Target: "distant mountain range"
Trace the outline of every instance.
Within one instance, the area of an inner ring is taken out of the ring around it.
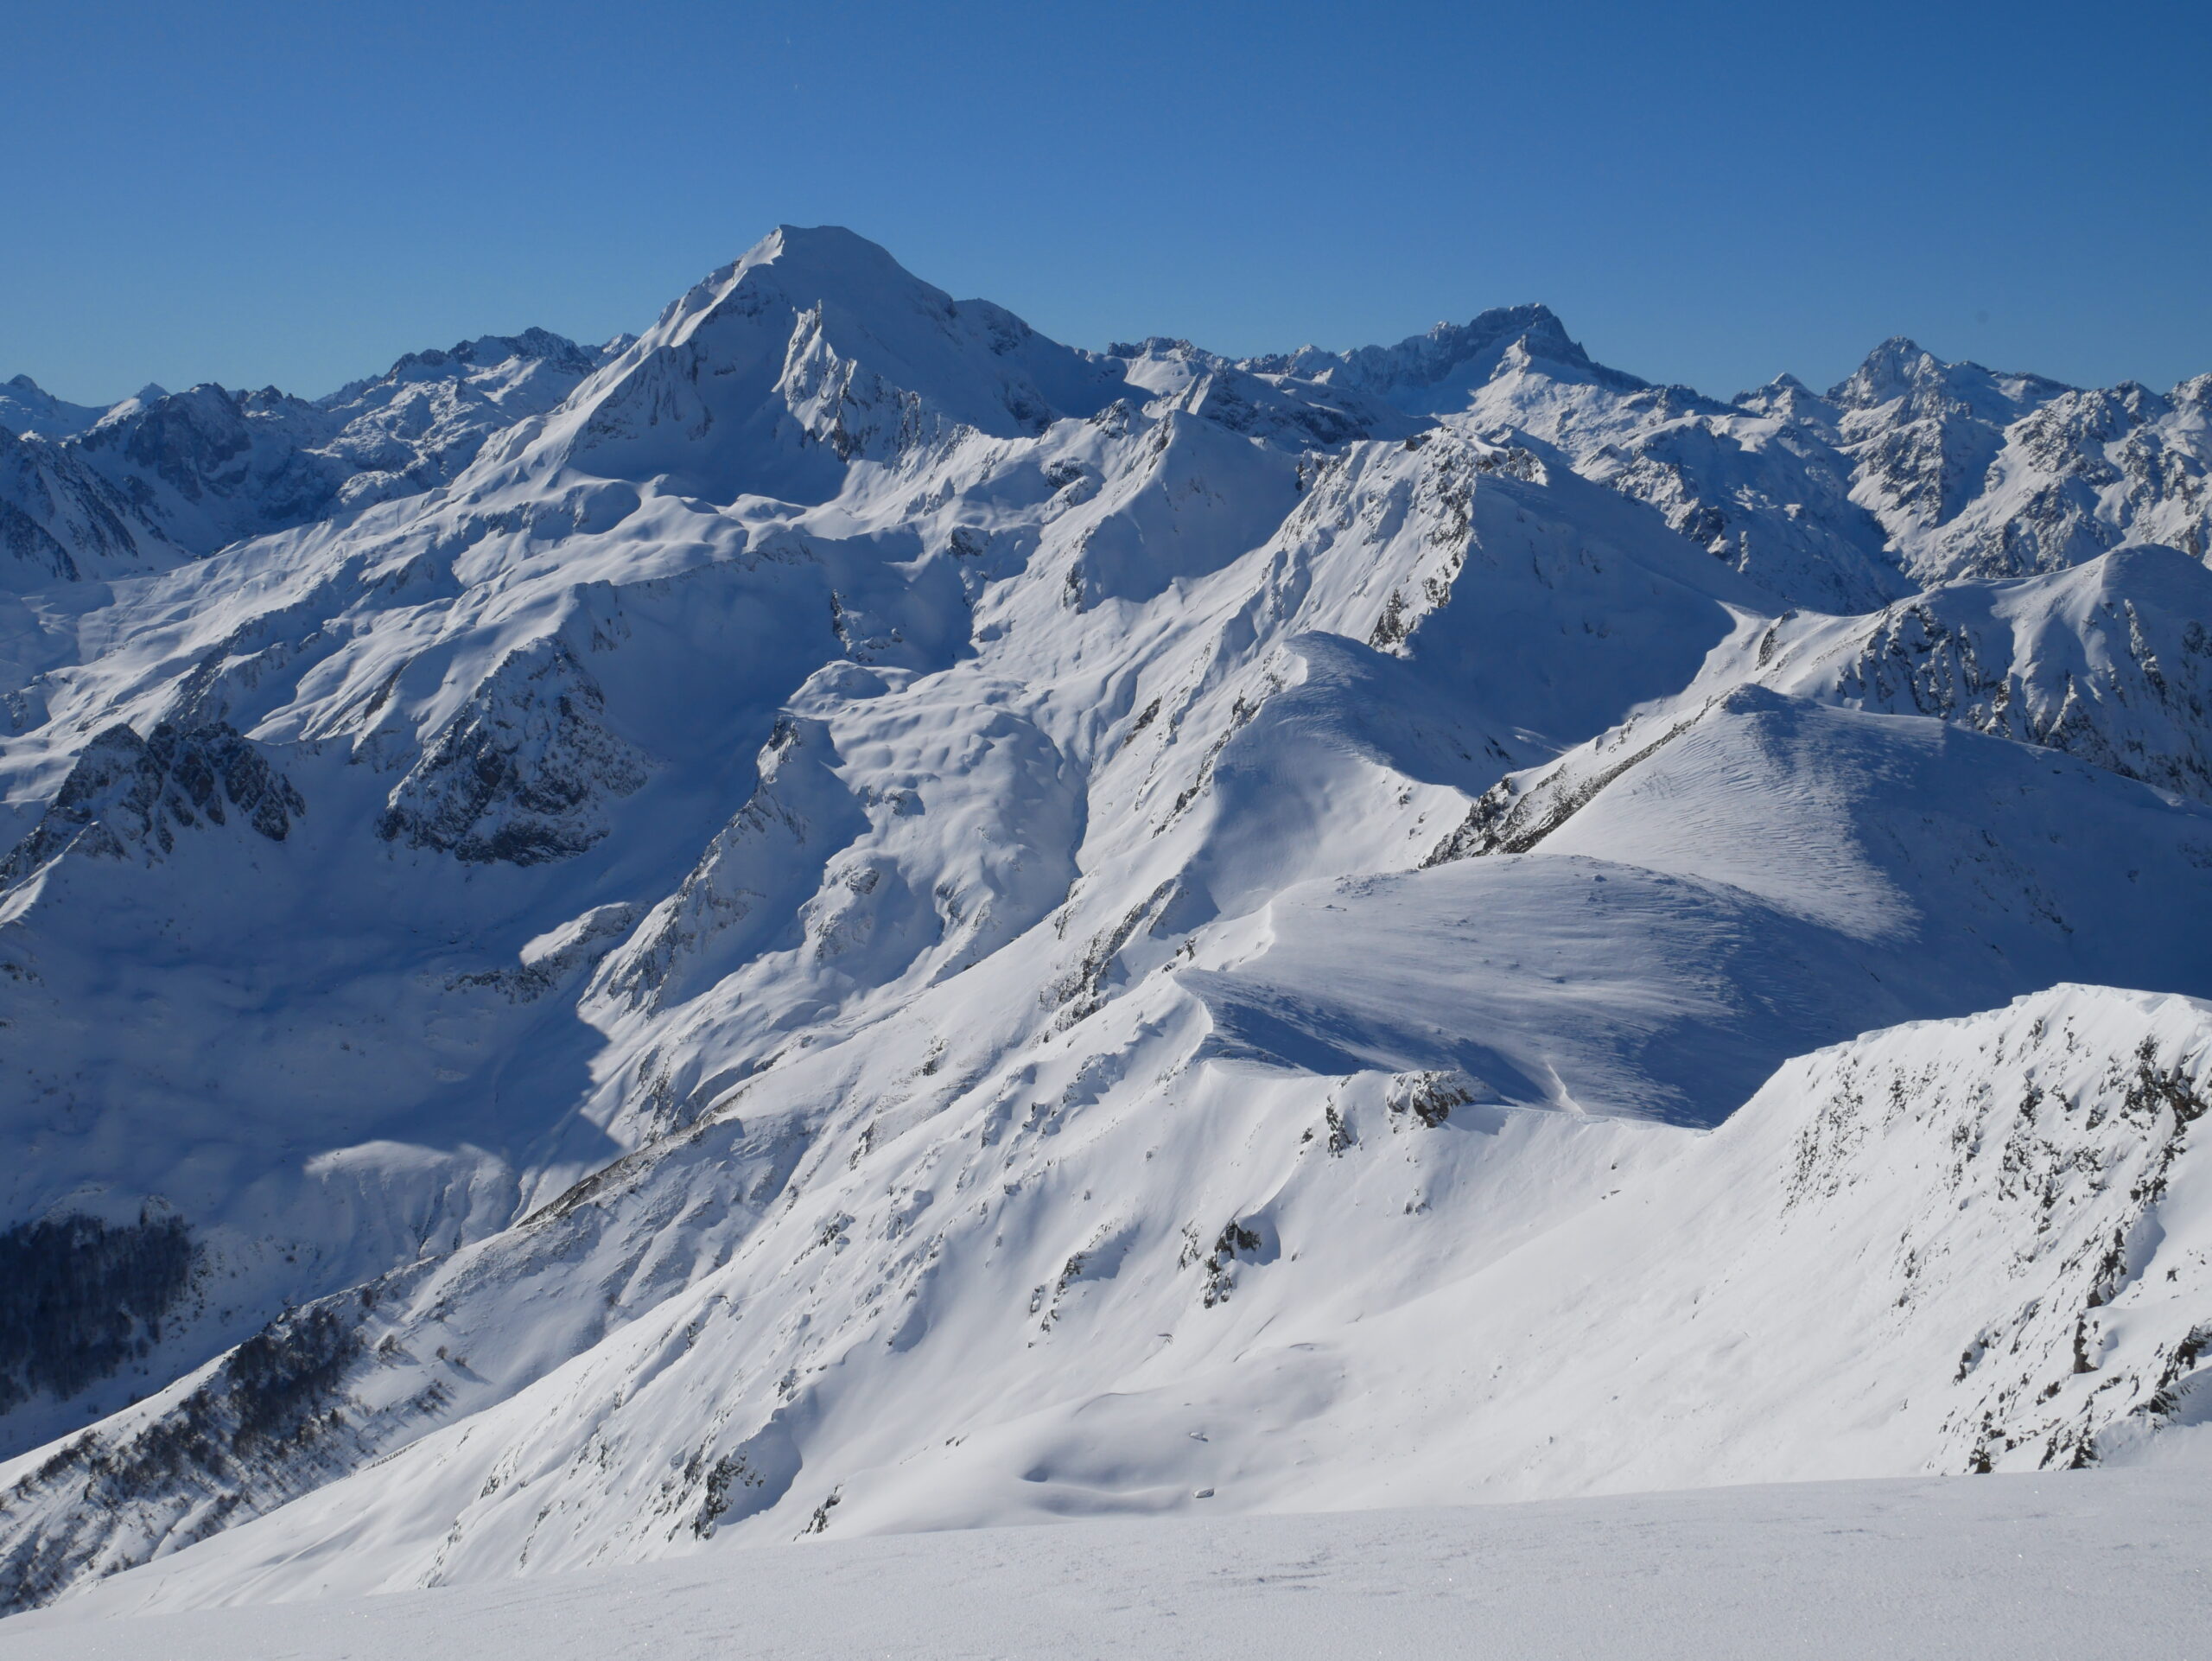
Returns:
[[[2212,1180],[2196,1128],[2212,1091],[2212,379],[2087,391],[1885,344],[1824,396],[1785,376],[1726,403],[1595,365],[1542,306],[1500,309],[1391,347],[1232,360],[1166,338],[1079,351],[983,301],[955,302],[848,231],[783,229],[603,349],[533,330],[420,353],[318,401],[205,385],[93,410],[0,389],[0,1599],[29,1607],[129,1569],[149,1603],[181,1605],[487,1579],[761,1539],[1124,1513],[1330,1509],[1803,1478],[2123,1463],[2190,1440],[2212,1404]]]
[[[310,403],[270,388],[233,391],[209,383],[173,394],[154,385],[105,410],[62,403],[21,376],[0,387],[0,543],[12,565],[0,577],[16,589],[157,570],[247,538],[351,512],[374,502],[419,493],[452,480],[492,434],[557,404],[627,339],[595,351],[535,328],[516,336],[490,336],[402,358],[390,371]]]

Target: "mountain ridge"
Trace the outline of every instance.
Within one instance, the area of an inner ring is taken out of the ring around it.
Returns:
[[[1894,347],[1847,398],[1781,383],[1729,404],[1600,370],[1541,308],[1510,308],[1378,353],[1230,360],[1165,337],[1085,353],[925,283],[851,232],[782,230],[692,288],[634,340],[416,354],[332,406],[201,388],[128,411],[99,444],[16,440],[58,524],[64,474],[124,528],[290,503],[298,522],[124,576],[122,548],[9,595],[1,662],[0,1077],[1,1244],[30,1255],[100,1241],[91,1298],[147,1310],[122,1330],[0,1305],[0,1329],[73,1359],[0,1392],[0,1550],[27,1605],[128,1569],[201,1601],[289,1593],[345,1539],[362,1585],[433,1584],[778,1537],[1103,1512],[1373,1503],[1421,1462],[1380,1429],[1483,1408],[1423,1480],[1433,1496],[2126,1460],[2188,1444],[2201,1412],[2198,1117],[2212,971],[2192,894],[2212,863],[2201,512],[2201,399],[2081,394]],[[1921,1242],[1876,1279],[1897,1314],[1878,1378],[1786,1317],[1897,1225]],[[1648,1323],[1755,1262],[1734,1315],[1765,1334],[1694,1410],[1700,1349]],[[1957,1357],[2016,1337],[2036,1358],[2026,1392]],[[269,440],[351,410],[356,449]],[[1896,1384],[1878,1431],[1844,1417],[1843,1393]],[[1675,1253],[1637,1254],[1626,1193]],[[1602,1304],[1637,1358],[1589,1328]],[[1400,1334],[1363,1363],[1351,1332]]]
[[[1728,412],[1780,413],[1799,441],[1819,435],[1826,472],[1852,475],[1851,494],[1880,522],[1866,552],[1893,568],[1872,580],[1897,589],[1931,575],[2008,575],[2051,568],[2126,542],[2130,521],[2143,504],[2166,510],[2178,485],[2182,512],[2157,513],[2158,537],[2200,557],[2210,548],[2203,505],[2202,411],[2212,382],[2198,376],[2163,396],[2137,387],[2090,392],[2031,374],[1993,372],[1969,361],[1945,364],[1903,335],[1878,343],[1854,372],[1820,396],[1788,376],[1728,405],[1684,387],[1662,388],[1592,361],[1546,306],[1530,304],[1485,311],[1466,324],[1444,323],[1395,344],[1331,353],[1314,348],[1234,360],[1164,339],[1119,352],[1087,353],[1048,343],[1069,414],[1096,414],[1098,389],[1081,390],[1084,365],[1101,373],[1107,360],[1184,347],[1216,372],[1236,371],[1249,385],[1306,382],[1425,420],[1481,408],[1480,387],[1506,373],[1532,370],[1623,397],[1651,398],[1669,425],[1636,423],[1635,467],[1619,472],[1611,461],[1618,440],[1592,455],[1570,443],[1575,462],[1660,507],[1675,527],[1719,550],[1732,520],[1770,536],[1772,485],[1808,494],[1796,469],[1758,483],[1698,476],[1702,469],[1668,455],[1669,429],[1688,423],[1741,449]],[[344,506],[416,491],[448,479],[487,429],[480,417],[430,458],[404,455],[385,412],[345,408],[370,389],[411,379],[403,372],[529,358],[577,377],[629,349],[622,337],[596,353],[540,329],[405,355],[383,375],[353,382],[314,404],[352,417],[337,436],[298,448],[321,452],[327,478],[286,484],[282,464],[253,485],[251,517],[177,525],[180,505],[149,501],[162,493],[144,474],[168,461],[167,482],[195,497],[241,442],[233,430],[180,468],[173,455],[181,439],[140,437],[130,459],[105,468],[106,480],[156,519],[151,533],[204,554],[227,531],[266,532],[317,511],[315,497]],[[664,314],[663,328],[716,286],[741,287],[749,271],[782,263],[799,283],[847,296],[827,302],[853,318],[852,296],[910,280],[880,248],[841,228],[780,226],[755,250],[712,275]],[[228,398],[244,414],[275,417],[298,402],[274,391],[233,395],[210,385],[120,403],[103,413],[58,404],[19,376],[18,398],[67,411],[65,442],[109,422],[142,423],[173,397],[187,428],[206,427],[209,417],[187,417],[192,404]],[[2023,474],[2037,498],[2028,504],[2078,551],[2018,550],[2019,504],[1982,517],[2001,521],[1940,533],[1969,507],[1961,491],[1993,469]],[[1033,422],[1058,407],[1035,384],[952,395],[948,411],[964,424]],[[966,306],[999,353],[1044,338],[989,302],[957,302],[924,283],[904,303],[911,309]],[[860,442],[818,399],[833,382],[840,410],[855,394],[843,356],[825,340],[816,344],[814,415],[837,445]],[[1332,411],[1325,425],[1294,422],[1298,435],[1334,443],[1355,433],[1399,436],[1373,408]],[[2006,444],[2002,429],[2057,405],[2024,443]],[[2116,423],[2132,447],[2118,465],[2087,445],[2113,441]],[[1853,603],[1880,596],[1862,580],[1835,597]],[[1755,408],[1751,400],[1778,389],[1785,403]],[[2128,487],[2117,502],[2097,487],[2124,480]],[[513,406],[535,414],[543,404],[540,394]],[[887,385],[898,385],[901,369],[893,362]]]

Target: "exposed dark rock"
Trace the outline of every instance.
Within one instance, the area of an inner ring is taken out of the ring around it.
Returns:
[[[605,697],[572,652],[558,640],[543,640],[510,653],[429,745],[421,760],[394,791],[378,829],[385,839],[448,852],[466,862],[531,865],[570,857],[593,846],[608,830],[603,810],[607,799],[632,794],[646,782],[647,766],[638,750],[601,724]]]
[[[65,851],[152,860],[174,851],[177,828],[227,824],[232,811],[261,837],[281,843],[306,805],[294,786],[238,730],[219,721],[183,728],[165,721],[143,740],[127,724],[109,728],[86,747],[39,824],[0,864],[0,882],[20,881]]]

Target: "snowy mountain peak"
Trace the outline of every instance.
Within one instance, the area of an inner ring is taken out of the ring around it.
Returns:
[[[1557,379],[1594,381],[1618,391],[1640,390],[1648,384],[1594,363],[1548,307],[1535,303],[1486,310],[1465,324],[1441,322],[1392,347],[1363,347],[1338,355],[1307,347],[1294,353],[1245,360],[1242,366],[1254,372],[1296,376],[1363,394],[1409,411],[1441,415],[1465,408],[1472,391],[1502,372],[1539,366]]]
[[[461,369],[486,368],[516,360],[542,361],[578,375],[587,374],[613,353],[587,347],[552,332],[532,326],[514,335],[483,335],[442,350],[434,348],[407,354],[397,360],[380,380],[432,379]],[[374,382],[355,382],[320,401],[327,408],[358,398],[361,390]]]
[[[1929,409],[1931,398],[1957,403],[1982,418],[2007,418],[2072,389],[2062,383],[2033,374],[1994,372],[1970,360],[1946,362],[1905,336],[1893,336],[1875,347],[1852,376],[1831,389],[1827,396],[1847,410],[1864,410],[1902,399],[1916,413]]]
[[[645,338],[649,344],[677,344],[725,307],[747,316],[781,302],[796,310],[833,309],[852,317],[875,320],[893,334],[916,319],[944,326],[957,314],[950,296],[907,272],[885,248],[842,227],[781,226],[692,288]]]
[[[71,404],[52,396],[27,375],[19,374],[0,387],[0,428],[19,435],[35,435],[50,439],[59,439],[86,429],[101,417],[100,408]]]
[[[668,472],[717,495],[761,490],[806,500],[833,490],[850,462],[893,462],[972,431],[999,438],[1033,437],[1058,416],[1092,416],[1128,390],[1113,361],[1047,340],[1005,309],[981,300],[961,302],[906,271],[881,247],[841,227],[782,227],[696,286],[622,356],[547,439],[553,454],[588,471],[634,479]]]
[[[1800,401],[1819,398],[1805,384],[1794,375],[1785,372],[1774,377],[1762,386],[1738,392],[1731,402],[1736,406],[1760,410],[1789,406]]]
[[[1888,338],[1872,347],[1852,375],[1829,390],[1828,398],[1853,409],[1886,401],[1904,389],[1941,376],[1944,366],[1909,337],[1899,335]]]
[[[2212,1169],[2191,1146],[2212,1088],[2212,941],[2194,901],[2212,863],[2212,659],[2203,399],[2063,390],[1887,342],[1834,401],[1786,377],[1728,404],[1604,369],[1543,307],[1506,307],[1389,347],[1234,360],[1168,336],[1089,353],[930,285],[849,231],[783,227],[601,353],[534,330],[420,353],[329,398],[152,389],[79,435],[0,440],[0,1600],[48,1600],[124,1569],[189,1600],[471,1580],[813,1533],[1863,1473],[2067,1465],[2190,1435],[2207,1411]],[[17,1285],[82,1288],[60,1304],[3,1301]]]
[[[1794,375],[1782,373],[1761,387],[1738,393],[1731,403],[1735,409],[1789,424],[1806,426],[1817,430],[1833,430],[1840,414],[1836,405],[1812,391]]]

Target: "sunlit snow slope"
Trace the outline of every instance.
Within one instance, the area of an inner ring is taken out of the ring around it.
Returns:
[[[2206,385],[2090,395],[1887,346],[1825,399],[1785,380],[1726,405],[1595,366],[1541,307],[1496,311],[1395,347],[1230,362],[1176,340],[1074,351],[985,302],[952,302],[848,232],[784,229],[601,353],[535,333],[420,356],[305,410],[196,388],[238,487],[131,491],[125,427],[189,414],[160,391],[20,441],[18,570],[0,601],[1,770],[13,846],[0,869],[0,1598],[34,1606],[130,1567],[177,1603],[474,1581],[760,1540],[1121,1512],[1370,1505],[1753,1480],[2108,1463],[2195,1434],[2212,1329],[2212,1200],[2190,1142],[2212,1066],[2204,475]]]
[[[851,1655],[1116,1661],[1329,1661],[1348,1655],[1442,1655],[1494,1661],[1890,1661],[1904,1655],[1986,1661],[2084,1654],[2190,1654],[2198,1639],[2212,1546],[2201,1526],[2201,1471],[2185,1467],[1961,1480],[1925,1480],[1738,1487],[1514,1505],[1280,1516],[1185,1518],[830,1540],[531,1581],[189,1613],[138,1613],[143,1574],[0,1629],[7,1661],[231,1661],[262,1657],[318,1661],[402,1655],[412,1661],[719,1661],[734,1651],[767,1661],[843,1661]]]

